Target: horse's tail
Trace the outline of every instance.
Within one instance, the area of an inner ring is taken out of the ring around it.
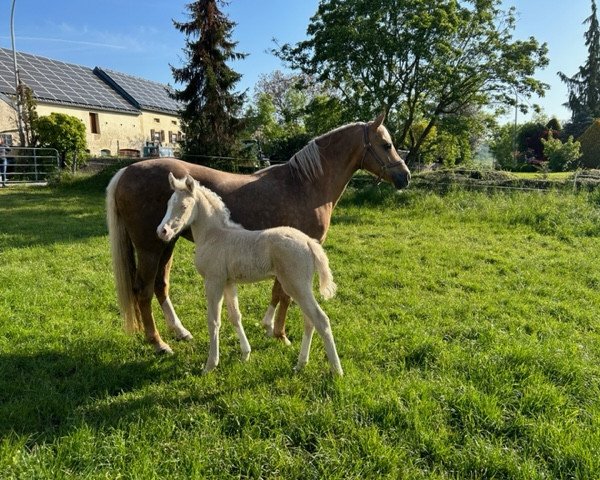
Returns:
[[[107,221],[115,282],[118,302],[120,310],[124,323],[124,327],[127,332],[133,332],[141,329],[141,320],[133,290],[133,280],[136,270],[134,254],[132,242],[118,213],[115,199],[116,187],[125,169],[125,167],[116,173],[111,180],[106,191],[106,199]]]
[[[330,268],[328,258],[321,244],[319,244],[315,239],[311,239],[308,243],[309,247],[312,251],[315,267],[319,276],[319,280],[320,286],[319,290],[324,299],[330,299],[336,294],[337,286],[333,280],[333,276]]]

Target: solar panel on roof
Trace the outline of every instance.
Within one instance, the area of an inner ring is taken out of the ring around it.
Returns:
[[[183,108],[181,104],[174,100],[169,96],[167,86],[163,84],[143,79],[111,70],[95,67],[94,72],[111,84],[119,91],[129,96],[133,103],[138,105],[143,109],[161,112],[176,113]]]
[[[78,106],[90,107],[101,110],[111,110],[131,112],[137,112],[136,108],[94,74],[93,70],[86,67],[70,64],[28,54],[17,52],[17,58],[21,80],[33,90],[36,99],[52,103],[68,104]],[[11,50],[0,48],[0,93],[14,95],[14,70],[12,54]]]

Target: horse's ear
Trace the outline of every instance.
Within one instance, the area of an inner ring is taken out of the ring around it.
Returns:
[[[189,174],[188,174],[185,179],[185,184],[189,192],[192,193],[194,192],[196,186],[196,182],[194,178]]]
[[[370,127],[373,131],[377,130],[378,127],[382,125],[384,120],[385,120],[385,112],[382,112],[378,117],[371,122]]]

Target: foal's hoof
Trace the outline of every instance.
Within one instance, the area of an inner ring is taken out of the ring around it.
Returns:
[[[286,335],[282,335],[280,336],[276,336],[275,338],[280,341],[286,346],[290,346],[292,344],[290,340],[288,339]]]
[[[265,324],[263,323],[261,324],[264,329],[267,336],[272,337],[273,337],[273,326],[269,324]]]
[[[242,352],[241,357],[241,359],[243,362],[247,362],[249,360],[251,351],[247,351],[249,352]]]
[[[203,375],[206,375],[212,372],[218,366],[216,365],[211,365],[207,363],[204,367],[203,371],[202,372]]]
[[[293,370],[295,375],[301,372],[307,364],[305,363],[297,363]]]
[[[166,344],[162,344],[164,345],[157,346],[155,350],[156,354],[159,355],[171,355],[174,353],[170,346]]]
[[[187,332],[176,335],[176,337],[175,337],[177,341],[190,341],[194,338],[192,334],[188,331]]]

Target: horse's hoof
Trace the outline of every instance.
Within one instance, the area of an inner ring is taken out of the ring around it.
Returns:
[[[241,359],[243,362],[247,362],[249,360],[251,351],[247,351],[249,352],[242,352],[241,357]]]
[[[276,338],[280,341],[286,346],[291,346],[292,343],[291,342],[287,337],[286,335],[284,335],[275,337]]]

